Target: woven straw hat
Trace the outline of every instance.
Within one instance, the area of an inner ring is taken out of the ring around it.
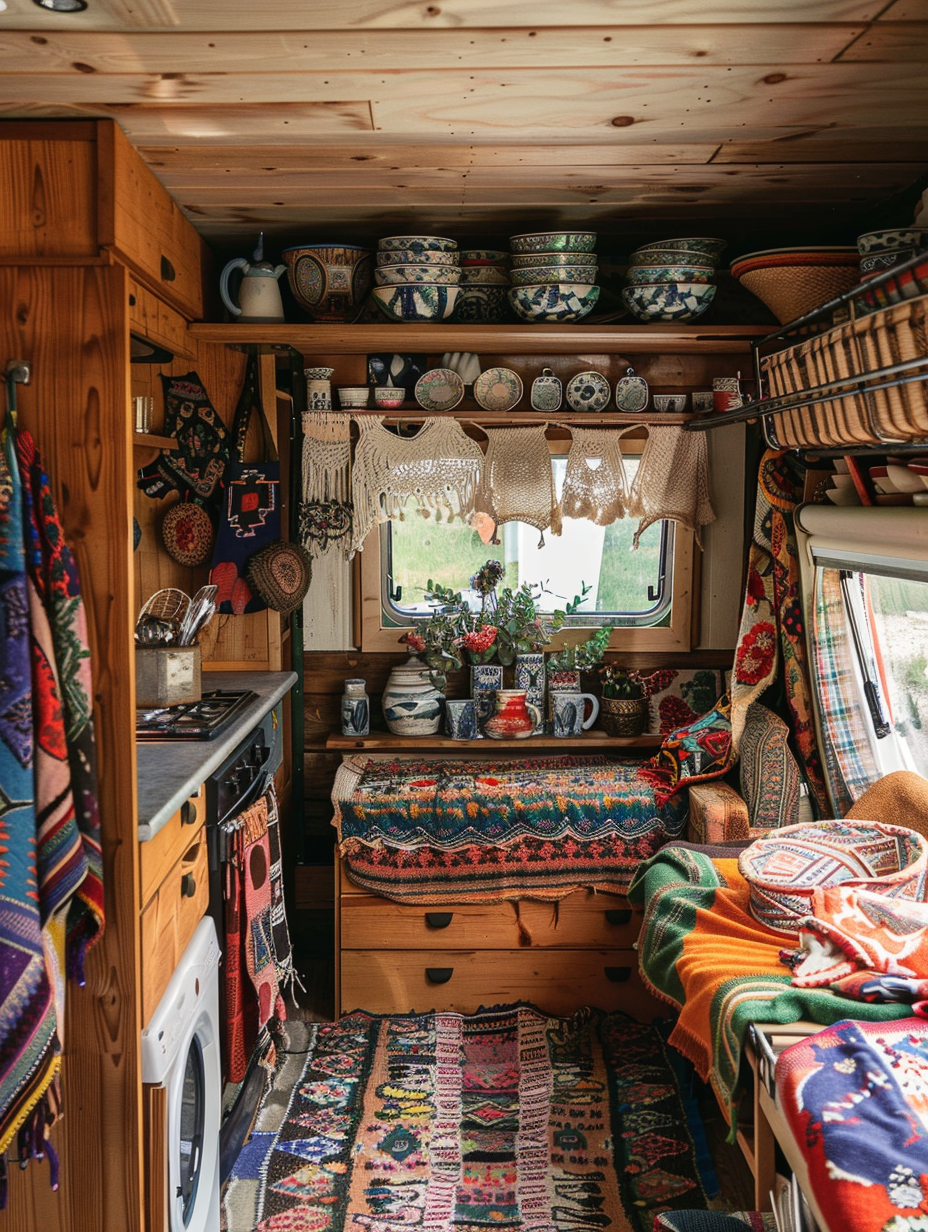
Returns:
[[[246,578],[253,591],[273,610],[286,614],[296,609],[301,603],[307,592],[311,579],[312,562],[308,552],[298,544],[278,541],[252,555],[246,566]]]

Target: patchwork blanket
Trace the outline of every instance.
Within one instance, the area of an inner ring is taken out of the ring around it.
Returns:
[[[713,859],[699,850],[672,845],[665,848],[640,868],[627,894],[632,904],[645,908],[638,948],[642,977],[653,993],[680,1011],[669,1042],[691,1060],[703,1080],[710,1083],[735,1136],[740,1061],[749,1022],[789,1023],[803,1018],[829,1025],[847,1015],[847,1000],[828,988],[793,988],[788,970],[780,959],[783,936],[759,924],[750,912],[748,887],[734,859]],[[855,1017],[873,1021],[906,1017],[912,1012],[907,1005],[860,1002],[855,1007]]]
[[[624,894],[640,862],[652,855],[665,841],[682,833],[686,818],[686,799],[672,799],[659,807],[638,763],[594,758],[561,757],[509,760],[388,760],[361,757],[346,759],[337,773],[332,798],[340,852],[352,882],[390,899],[414,903],[485,902],[508,898],[559,899],[583,887]]]
[[[792,1133],[806,1158],[811,1192],[830,1228],[869,1232],[912,1232],[925,1226],[928,1203],[928,1022],[907,1018],[901,1022],[878,1025],[845,1020],[785,1049],[778,1059],[776,1069],[777,1098]]]

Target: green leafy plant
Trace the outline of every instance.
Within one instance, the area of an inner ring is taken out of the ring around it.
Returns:
[[[608,648],[612,630],[612,626],[603,626],[584,642],[570,644],[548,657],[546,668],[549,673],[564,670],[589,670],[601,661]]]
[[[401,638],[410,652],[416,654],[428,665],[430,681],[437,690],[444,691],[447,683],[447,674],[463,667],[462,640],[469,630],[465,622],[466,606],[460,593],[429,580],[425,593],[426,600],[435,607],[433,614],[426,619],[417,622],[416,627]]]
[[[636,673],[630,670],[608,665],[600,670],[602,681],[602,696],[608,698],[631,699],[640,699],[644,697],[644,688]]]

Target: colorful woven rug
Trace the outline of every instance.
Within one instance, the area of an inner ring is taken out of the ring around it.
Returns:
[[[707,1206],[681,1096],[660,1030],[617,1014],[585,1009],[567,1018],[549,1018],[532,1006],[507,1006],[468,1017],[450,1013],[377,1017],[358,1012],[332,1024],[309,1025],[305,1062],[298,1077],[290,1067],[290,1103],[274,1134],[267,1134],[267,1100],[258,1117],[257,1132],[236,1163],[222,1200],[227,1232],[389,1232],[415,1227],[435,1232],[486,1232],[490,1228],[547,1232],[649,1232],[657,1212]],[[282,1083],[278,1080],[267,1099],[279,1101]]]
[[[640,763],[572,757],[465,761],[347,758],[337,773],[332,795],[341,854],[354,883],[393,900],[421,903],[494,901],[516,897],[558,899],[584,886],[623,894],[640,862],[682,831],[686,820],[686,801],[682,796],[657,807],[652,788],[640,775]]]

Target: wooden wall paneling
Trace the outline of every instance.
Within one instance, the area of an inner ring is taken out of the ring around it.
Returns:
[[[300,0],[281,0],[270,12],[239,2],[228,3],[223,12],[223,28],[240,31],[316,31],[382,29],[421,31],[444,28],[453,32],[485,27],[517,27],[525,24],[525,5],[518,0],[454,0],[425,8],[405,2],[386,7],[378,0],[315,0],[311,6]],[[698,5],[692,0],[624,0],[620,8],[609,7],[609,18],[619,26],[710,24],[764,25],[770,22],[771,7],[767,0],[710,0]],[[212,0],[186,0],[182,9],[151,0],[129,6],[124,0],[99,0],[95,6],[95,27],[102,31],[202,31],[214,28],[216,11]],[[539,0],[530,11],[538,27],[602,26],[603,0],[574,0],[568,8],[554,0]],[[884,12],[883,0],[816,0],[815,22],[871,22]],[[781,0],[776,7],[776,22],[803,26],[810,23],[810,9],[805,0]],[[38,23],[26,0],[9,0],[4,24],[10,29],[29,29]],[[894,20],[911,20],[921,12],[917,0],[899,0],[902,6]],[[52,16],[46,28],[64,30],[81,28],[71,17]]]
[[[5,194],[4,222],[0,232],[0,257],[41,257],[66,253],[73,256],[95,257],[99,252],[95,211],[62,209],[62,204],[71,201],[93,202],[96,177],[95,151],[91,142],[64,142],[53,137],[57,125],[39,125],[34,137],[0,142],[0,178]]]
[[[142,1131],[139,1101],[141,1027],[139,993],[137,827],[131,591],[131,504],[127,484],[130,465],[127,292],[126,272],[120,267],[20,268],[0,267],[0,301],[17,309],[0,317],[0,355],[33,361],[33,381],[20,392],[21,424],[32,432],[43,455],[80,574],[90,630],[105,888],[106,930],[86,961],[86,988],[68,984],[66,1045],[63,1063],[64,1119],[52,1133],[62,1161],[61,1191],[51,1194],[44,1166],[10,1176],[11,1203],[6,1219],[16,1231],[40,1227],[75,1232],[87,1228],[118,1232],[142,1227]]]
[[[799,44],[795,25],[767,23],[754,37],[745,38],[740,25],[622,26],[619,33],[614,25],[531,28],[523,17],[516,27],[474,28],[464,37],[448,30],[424,29],[411,38],[407,30],[331,29],[317,32],[309,39],[298,30],[233,32],[51,33],[37,46],[28,32],[7,31],[0,47],[0,74],[38,73],[73,76],[75,61],[97,75],[221,73],[238,77],[256,72],[256,64],[277,63],[289,73],[315,72],[321,63],[333,71],[359,68],[369,72],[404,70],[559,68],[567,63],[622,69],[631,65],[690,65],[699,58],[700,66],[822,62],[834,60],[858,40],[873,44],[868,59],[889,59],[912,24],[886,25],[807,23]]]

